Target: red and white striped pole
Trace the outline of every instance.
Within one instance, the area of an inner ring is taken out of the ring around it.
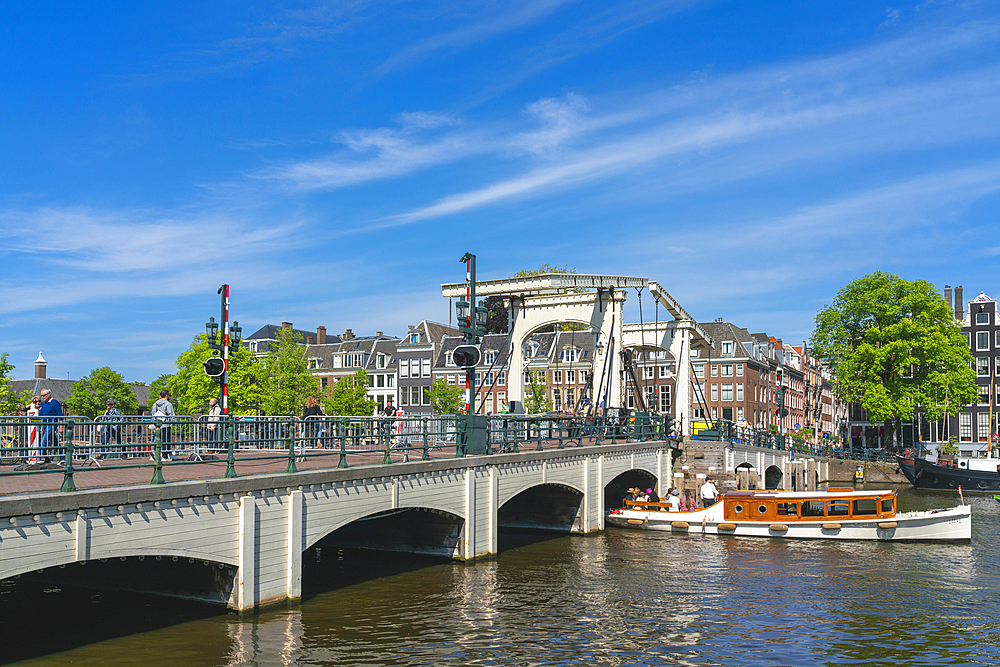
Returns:
[[[223,336],[222,340],[224,368],[222,378],[222,406],[221,408],[223,416],[228,414],[228,375],[229,353],[230,338],[229,331],[229,284],[222,285],[222,304]]]
[[[472,265],[473,259],[471,255],[466,259],[467,265],[466,302],[469,304],[467,314],[466,326],[471,330],[474,319],[475,310],[472,273]],[[466,414],[471,414],[473,402],[474,380],[475,367],[466,368]],[[475,343],[475,338],[474,334],[466,333],[466,342],[471,343]]]

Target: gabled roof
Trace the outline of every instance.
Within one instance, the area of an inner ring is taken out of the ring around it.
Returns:
[[[279,325],[267,324],[249,336],[242,340],[277,340],[277,333],[283,328]],[[307,337],[312,337],[315,341],[316,331],[309,331],[293,328],[292,331],[297,334],[301,335],[303,344],[307,339]],[[341,340],[339,336],[327,334],[327,342],[338,342]]]

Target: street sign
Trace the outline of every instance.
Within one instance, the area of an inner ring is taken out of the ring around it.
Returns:
[[[996,433],[995,432],[992,436],[992,440],[993,442],[997,442],[1000,441],[1000,435],[999,435]]]
[[[795,423],[797,424],[794,424],[793,428],[797,430],[801,428],[801,427],[799,423]]]

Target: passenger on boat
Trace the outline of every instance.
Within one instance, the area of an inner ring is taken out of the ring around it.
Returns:
[[[669,511],[674,512],[681,511],[681,500],[677,491],[678,490],[671,490],[668,500],[669,506]]]
[[[646,491],[646,498],[647,502],[659,502],[660,500],[659,496],[654,492],[652,488],[648,488]]]
[[[628,487],[625,499],[627,501],[632,501],[636,500],[637,493],[638,489],[634,487]]]
[[[687,490],[684,497],[681,501],[681,511],[692,511],[692,512],[697,510],[697,504],[694,499],[692,495],[690,490]]]
[[[703,506],[707,508],[715,504],[718,492],[710,477],[706,477],[705,483],[701,486],[700,494]]]

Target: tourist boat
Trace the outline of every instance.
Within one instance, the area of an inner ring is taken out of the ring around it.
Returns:
[[[964,504],[953,508],[897,513],[895,491],[859,491],[846,487],[814,492],[792,492],[768,490],[726,492],[713,506],[695,511],[681,512],[668,511],[668,503],[658,502],[626,501],[624,508],[612,510],[606,518],[609,525],[630,528],[700,534],[809,539],[900,541],[918,540],[953,541],[971,541],[971,508]]]
[[[971,458],[963,457],[949,458],[941,457],[936,462],[917,457],[908,451],[896,458],[901,471],[915,488],[926,489],[940,489],[957,490],[959,487],[967,491],[1000,491],[1000,458]]]

